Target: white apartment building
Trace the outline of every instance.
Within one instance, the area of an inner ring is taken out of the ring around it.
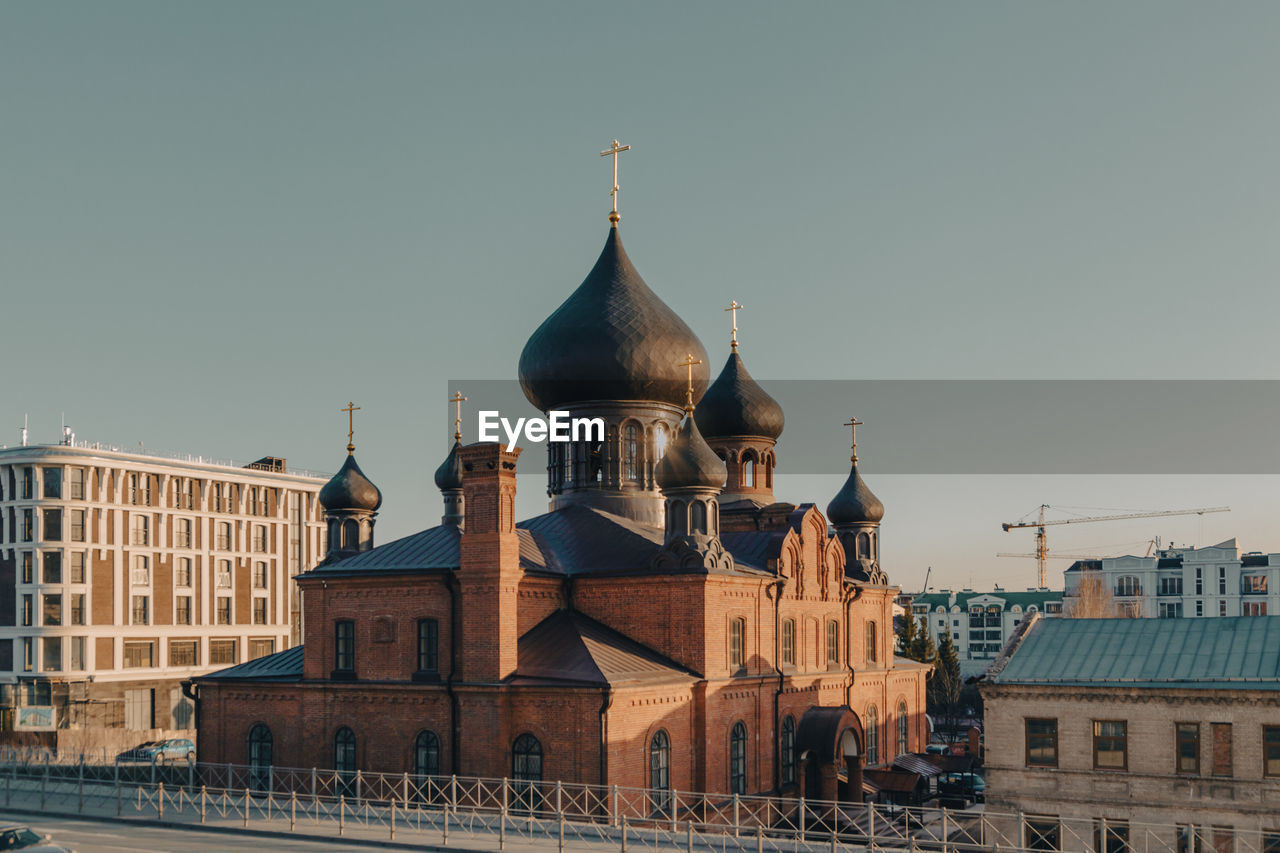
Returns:
[[[1152,556],[1126,556],[1076,562],[1063,573],[1068,598],[1076,595],[1082,578],[1098,572],[1115,601],[1125,615],[1151,618],[1213,617],[1280,615],[1280,596],[1275,577],[1280,568],[1280,554],[1240,553],[1235,538],[1207,547],[1170,547],[1159,550]]]
[[[924,625],[937,645],[949,633],[956,648],[963,678],[982,673],[998,655],[1018,625],[1032,614],[1038,613],[1048,616],[1058,616],[1063,614],[1063,592],[1046,589],[1029,589],[1025,591],[1009,591],[996,586],[993,590],[980,592],[969,589],[956,591],[948,590],[911,596],[911,606],[917,625]]]
[[[78,444],[70,436],[61,444],[0,448],[0,730],[70,731],[90,729],[181,730],[193,728],[192,705],[180,689],[184,679],[285,649],[299,641],[300,612],[293,576],[312,568],[323,553],[323,514],[317,496],[327,477],[288,470],[282,459],[268,457],[245,466],[186,457],[179,459]]]

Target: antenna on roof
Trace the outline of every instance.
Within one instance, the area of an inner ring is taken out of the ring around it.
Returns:
[[[21,445],[24,447],[28,445],[28,415],[24,413],[24,426],[20,429]]]

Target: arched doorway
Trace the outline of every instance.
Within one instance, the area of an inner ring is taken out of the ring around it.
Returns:
[[[815,707],[810,708],[800,720],[796,736],[797,748],[803,763],[804,794],[805,798],[849,802],[861,802],[863,798],[862,777],[864,734],[861,722],[855,713],[846,706],[834,707]]]

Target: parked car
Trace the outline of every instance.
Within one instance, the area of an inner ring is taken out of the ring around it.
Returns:
[[[939,778],[938,789],[940,794],[948,794],[964,796],[977,802],[985,802],[985,781],[982,776],[974,773],[956,773],[946,773]]]
[[[0,824],[0,851],[21,850],[31,853],[76,853],[72,849],[55,843],[49,835],[41,836],[25,824]]]
[[[149,741],[121,753],[116,758],[117,763],[133,762],[163,764],[169,762],[178,762],[195,760],[195,747],[193,741],[186,738],[174,738],[161,741]]]
[[[926,749],[925,750],[926,754],[937,754],[939,755],[946,754],[947,750],[947,746],[942,744],[937,744],[931,743],[926,745]]]

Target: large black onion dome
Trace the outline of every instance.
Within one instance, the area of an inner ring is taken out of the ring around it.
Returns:
[[[435,471],[434,480],[438,489],[444,491],[461,489],[463,484],[463,471],[459,453],[461,447],[460,441],[456,439],[447,457]]]
[[[373,512],[380,507],[382,500],[381,492],[362,472],[353,455],[349,454],[341,469],[332,477],[320,491],[319,496],[320,503],[327,511],[350,510]]]
[[[706,488],[723,489],[727,478],[726,464],[709,446],[699,432],[693,417],[686,416],[656,466],[654,473],[657,484],[663,490],[686,488]]]
[[[884,515],[884,507],[880,500],[873,494],[859,474],[856,463],[851,466],[850,475],[841,489],[827,506],[827,519],[834,524],[869,523],[879,523]]]
[[[695,417],[699,429],[703,436],[711,438],[726,437],[763,437],[776,440],[784,429],[784,415],[781,406],[751,377],[737,351],[731,353],[721,372],[705,393],[696,410]]]
[[[646,284],[628,258],[615,228],[611,228],[604,249],[583,283],[533,332],[519,359],[519,378],[526,398],[543,412],[576,402],[637,400],[684,404],[687,381],[686,368],[679,363],[690,353],[704,364],[694,366],[694,397],[697,401],[708,382],[706,350],[692,330]]]

